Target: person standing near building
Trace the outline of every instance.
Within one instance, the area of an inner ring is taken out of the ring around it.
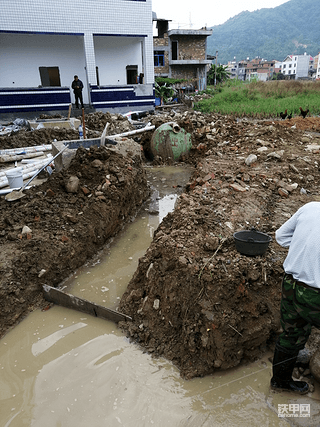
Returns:
[[[84,86],[82,82],[78,77],[76,74],[72,83],[72,88],[74,92],[75,98],[75,102],[76,108],[79,108],[79,101],[80,99],[81,107],[82,108],[84,108],[83,102],[82,91]]]
[[[287,221],[276,231],[276,240],[282,247],[290,247],[283,266],[285,272],[282,284],[281,315],[281,324],[283,331],[280,335],[276,344],[273,361],[273,376],[270,381],[273,389],[294,391],[304,395],[309,391],[308,383],[303,381],[296,381],[292,380],[292,374],[299,351],[304,348],[310,334],[312,326],[320,328],[320,206],[320,202],[309,202],[303,206]]]

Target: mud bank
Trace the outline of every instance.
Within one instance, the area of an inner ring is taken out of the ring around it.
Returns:
[[[319,200],[318,138],[291,127],[287,129],[280,123],[273,122],[265,123],[233,122],[212,116],[205,119],[199,114],[184,119],[179,125],[188,124],[193,136],[193,154],[202,153],[202,158],[198,158],[196,172],[185,193],[181,197],[174,213],[168,215],[155,233],[154,240],[143,258],[120,303],[120,309],[134,318],[132,323],[122,325],[130,338],[139,343],[150,353],[164,356],[175,363],[184,377],[191,378],[236,366],[242,362],[252,361],[274,345],[274,341],[280,330],[279,315],[281,289],[282,265],[287,252],[273,241],[265,255],[260,257],[247,257],[238,253],[235,248],[233,233],[238,230],[255,228],[274,237],[274,231],[302,205],[312,200]],[[248,161],[249,155],[256,157],[252,163]],[[309,144],[314,146],[310,151]]]
[[[94,147],[89,151],[80,148],[68,169],[54,174],[43,184],[27,191],[24,198],[10,203],[1,198],[0,205],[0,225],[1,233],[0,274],[1,278],[0,295],[0,332],[1,336],[12,326],[34,308],[47,306],[42,296],[42,284],[56,286],[72,272],[95,254],[114,235],[122,228],[123,224],[131,218],[149,194],[145,172],[142,166],[140,157],[126,158],[105,148]],[[23,226],[29,227],[30,231],[22,235]],[[76,181],[76,188],[70,189],[69,184]]]

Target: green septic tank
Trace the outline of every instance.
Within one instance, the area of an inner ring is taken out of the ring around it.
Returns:
[[[191,135],[188,133],[176,123],[170,122],[162,125],[157,128],[154,133],[151,142],[151,151],[153,156],[161,156],[163,160],[170,158],[176,161],[183,155],[187,155],[191,148],[192,144],[191,139]]]

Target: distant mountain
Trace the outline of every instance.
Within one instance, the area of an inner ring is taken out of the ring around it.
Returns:
[[[276,60],[283,61],[288,54],[302,54],[306,52],[314,57],[320,50],[320,5],[317,0],[291,0],[275,8],[264,8],[254,12],[245,11],[231,18],[223,24],[212,27],[213,33],[207,40],[207,54],[214,55],[218,50],[218,63],[226,64],[235,58],[238,62],[242,59],[260,57],[269,60]]]

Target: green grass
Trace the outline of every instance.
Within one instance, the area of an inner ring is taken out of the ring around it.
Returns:
[[[262,82],[258,81],[248,82],[243,82],[236,80],[230,80],[221,86],[216,87],[213,98],[203,100],[197,103],[194,108],[199,111],[206,113],[213,112],[224,114],[232,114],[238,116],[267,117],[275,117],[287,109],[289,113],[296,115],[300,114],[299,107],[310,110],[310,115],[319,115],[320,111],[320,81],[313,82],[291,81],[276,81]]]

